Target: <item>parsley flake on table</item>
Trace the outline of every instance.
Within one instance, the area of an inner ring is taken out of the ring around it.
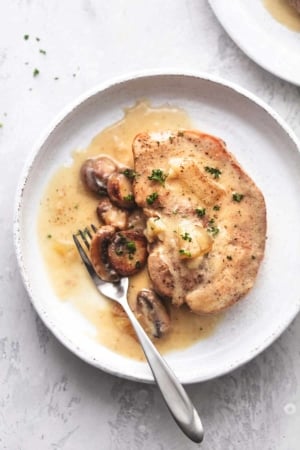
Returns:
[[[36,67],[33,72],[33,76],[35,77],[39,75],[40,73],[38,69]]]
[[[24,40],[28,40],[29,39],[29,35],[27,34],[24,35]]]

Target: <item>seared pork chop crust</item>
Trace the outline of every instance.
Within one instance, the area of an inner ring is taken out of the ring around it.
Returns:
[[[136,204],[142,207],[147,218],[146,236],[149,244],[148,270],[155,291],[160,295],[171,299],[173,304],[179,306],[185,302],[193,312],[201,314],[217,312],[231,305],[245,295],[253,285],[264,253],[266,232],[266,210],[263,196],[259,189],[241,167],[232,154],[227,151],[225,144],[221,139],[195,131],[182,131],[184,132],[154,134],[142,133],[136,136],[133,143],[134,167],[136,174],[133,186]]]

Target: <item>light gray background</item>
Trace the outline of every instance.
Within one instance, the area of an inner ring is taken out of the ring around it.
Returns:
[[[14,253],[12,234],[12,220],[15,191],[23,164],[37,138],[59,111],[77,96],[98,83],[135,70],[171,67],[181,69],[207,71],[235,82],[255,93],[275,109],[300,136],[300,89],[271,75],[247,58],[223,31],[205,0],[8,0],[0,0],[0,124],[0,161],[1,166],[0,203],[1,246],[0,291],[0,450],[102,450],[177,450],[198,448],[181,434],[170,417],[156,388],[115,378],[86,365],[61,346],[40,321],[31,305],[20,278]],[[300,448],[300,320],[299,316],[277,342],[260,356],[240,369],[217,380],[191,386],[187,389],[201,413],[206,432],[202,450],[274,450],[296,450]],[[34,67],[40,70],[39,76],[33,77]],[[24,33],[30,35],[28,42],[23,39]],[[39,49],[46,50],[46,55],[39,53]]]

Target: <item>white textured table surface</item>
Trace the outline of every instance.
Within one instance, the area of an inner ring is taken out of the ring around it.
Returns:
[[[198,447],[183,436],[170,417],[156,388],[115,378],[90,367],[68,352],[44,327],[32,307],[19,275],[13,248],[12,229],[13,206],[16,187],[23,164],[37,138],[62,107],[89,88],[112,77],[143,69],[174,68],[210,72],[235,82],[255,93],[275,109],[300,136],[300,89],[264,71],[241,52],[221,28],[205,0],[128,0],[68,0],[60,1],[2,0],[0,20],[0,153],[1,160],[0,221],[2,234],[0,276],[0,450],[96,450],[100,449],[123,450],[173,450],[192,449]],[[261,355],[240,369],[219,379],[186,388],[202,415],[206,433],[202,446],[203,450],[275,450],[296,450],[300,448],[300,318],[299,316],[277,342]],[[33,78],[35,67],[41,73]],[[45,56],[39,49],[46,50]]]

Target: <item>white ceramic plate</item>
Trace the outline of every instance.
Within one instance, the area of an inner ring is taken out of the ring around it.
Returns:
[[[253,0],[249,1],[241,0],[208,0],[216,16],[226,31],[237,45],[253,60],[262,67],[272,73],[284,79],[297,85],[300,85],[300,32],[296,32],[289,29],[274,19],[264,6],[262,0]]]
[[[33,305],[44,322],[63,344],[82,359],[97,367],[116,375],[145,382],[152,381],[152,376],[146,363],[137,362],[114,353],[101,345],[86,333],[86,320],[67,303],[57,299],[47,278],[35,232],[37,212],[41,195],[49,178],[55,169],[68,160],[73,149],[86,147],[92,138],[103,128],[122,117],[124,108],[132,105],[141,98],[147,98],[155,106],[168,103],[185,109],[199,128],[222,138],[263,192],[266,200],[268,219],[268,237],[265,256],[254,288],[250,294],[227,312],[212,335],[187,349],[166,354],[166,359],[182,382],[191,383],[210,379],[228,372],[249,360],[263,350],[279,336],[296,315],[300,307],[300,235],[299,231],[300,215],[300,156],[295,137],[275,112],[248,93],[238,87],[211,77],[188,74],[173,74],[142,74],[101,86],[81,98],[61,114],[34,149],[33,154],[26,166],[17,194],[15,229],[15,240],[17,255],[22,275]]]

